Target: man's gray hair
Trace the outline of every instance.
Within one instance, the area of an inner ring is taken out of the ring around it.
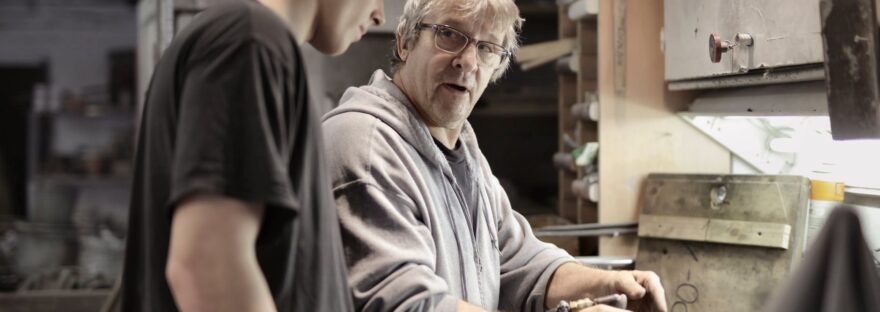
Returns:
[[[460,17],[470,20],[493,21],[492,27],[502,27],[504,32],[502,46],[514,55],[519,47],[519,34],[524,20],[520,17],[518,8],[513,0],[408,0],[404,7],[404,11],[397,26],[397,34],[405,47],[411,48],[419,37],[419,25],[425,17],[432,13],[447,10],[458,13]],[[502,76],[508,69],[512,58],[508,56],[492,75],[493,82]],[[392,74],[399,69],[403,62],[397,52],[396,43],[392,53],[391,65]]]

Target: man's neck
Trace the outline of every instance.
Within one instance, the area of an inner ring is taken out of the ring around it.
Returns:
[[[257,0],[261,3],[280,16],[287,24],[293,33],[296,39],[298,44],[302,44],[311,40],[314,34],[314,27],[318,12],[318,0]]]
[[[431,126],[429,124],[428,129],[430,134],[438,141],[450,150],[454,150],[457,142],[459,140],[461,131],[461,127],[456,128],[452,129],[448,128]]]
[[[427,126],[431,136],[452,151],[455,147],[460,135],[463,123],[453,127],[445,127],[436,125],[427,118],[425,118],[426,114],[422,110],[419,105],[412,100],[408,95],[407,88],[401,76],[400,71],[397,71],[393,76],[392,81],[402,92],[408,99]]]

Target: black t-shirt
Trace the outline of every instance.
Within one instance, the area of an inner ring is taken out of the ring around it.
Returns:
[[[478,188],[474,186],[473,178],[468,176],[469,166],[464,149],[461,145],[461,140],[458,140],[454,149],[450,149],[434,138],[435,143],[444,155],[451,168],[453,175],[461,190],[464,202],[462,203],[465,207],[467,213],[471,224],[471,229],[473,233],[476,228],[478,203],[479,193]]]
[[[310,104],[303,65],[296,41],[284,22],[270,10],[255,1],[243,1],[211,7],[200,14],[174,40],[164,53],[152,77],[139,129],[122,297],[122,311],[177,311],[164,274],[168,252],[170,223],[174,208],[180,200],[194,193],[211,193],[267,205],[256,244],[256,256],[279,311],[352,311],[351,294],[347,286],[338,221],[320,153],[322,149],[318,112]]]

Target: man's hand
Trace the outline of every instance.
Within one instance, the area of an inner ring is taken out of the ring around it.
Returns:
[[[554,307],[560,300],[577,300],[585,297],[594,298],[617,293],[625,294],[629,300],[628,308],[637,311],[667,311],[665,293],[658,276],[654,272],[638,271],[611,271],[595,269],[572,262],[561,265],[554,273],[548,286],[547,294],[545,298],[545,304],[547,308]],[[620,311],[608,306],[595,306],[596,311]],[[594,311],[587,308],[585,311]]]
[[[607,271],[617,276],[613,277],[613,292],[624,293],[629,300],[628,308],[637,311],[666,311],[667,304],[665,298],[665,292],[662,286],[659,276],[653,272],[647,271]]]

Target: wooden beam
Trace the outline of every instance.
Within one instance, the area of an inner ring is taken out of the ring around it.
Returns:
[[[736,220],[728,220],[699,217],[691,217],[642,214],[639,221],[638,237],[645,237],[702,242],[707,242],[788,249],[790,241],[791,226],[787,224]]]
[[[517,62],[520,63],[523,70],[527,70],[550,62],[571,53],[575,48],[575,40],[572,38],[565,38],[554,41],[544,42],[521,47],[517,53],[516,58]]]
[[[825,56],[826,85],[828,100],[828,107],[833,139],[849,139],[880,138],[880,84],[878,73],[878,45],[880,41],[878,30],[875,0],[822,0],[820,7],[822,19],[822,32]]]

